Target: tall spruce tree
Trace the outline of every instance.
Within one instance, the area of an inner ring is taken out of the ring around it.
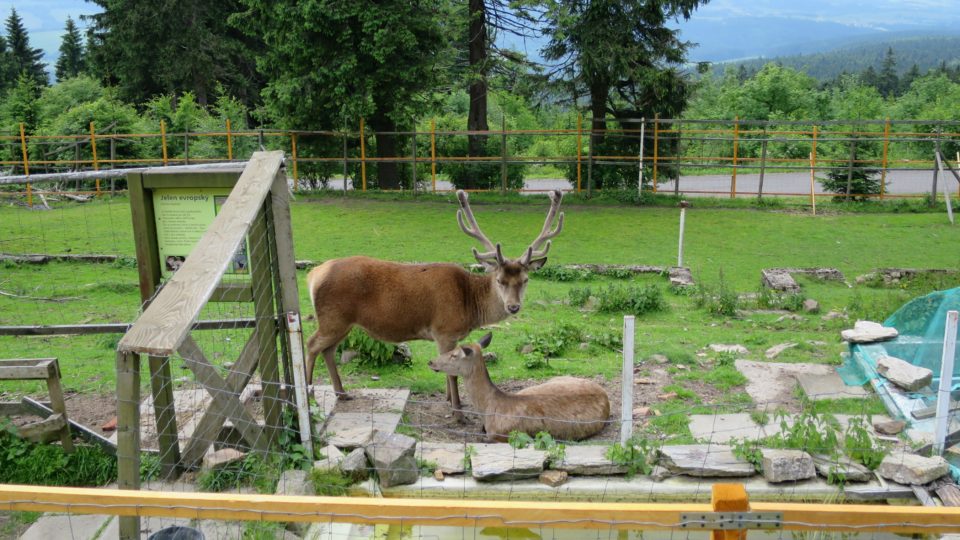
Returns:
[[[55,73],[58,81],[77,76],[85,70],[85,54],[80,33],[74,21],[68,16],[65,27],[65,32],[62,37],[61,44],[59,48],[60,55],[55,66]]]
[[[889,46],[885,55],[877,81],[878,90],[882,96],[888,99],[895,96],[899,90],[900,84],[899,78],[896,71],[896,62],[893,48]]]
[[[0,95],[10,88],[15,85],[17,77],[16,69],[13,62],[12,56],[7,47],[6,39],[0,34]]]
[[[29,36],[21,18],[15,8],[11,8],[11,12],[6,21],[6,41],[15,74],[23,73],[38,85],[48,86],[48,77],[45,69],[45,65],[41,60],[43,53],[42,49],[30,47]]]

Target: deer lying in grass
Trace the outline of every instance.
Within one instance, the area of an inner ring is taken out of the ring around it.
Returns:
[[[316,359],[322,353],[329,372],[335,392],[347,399],[334,358],[336,348],[354,326],[360,326],[376,339],[394,343],[417,339],[436,341],[440,354],[450,351],[473,329],[500,321],[520,311],[529,273],[546,264],[551,239],[562,231],[564,213],[557,214],[562,198],[560,190],[549,194],[551,203],[541,233],[517,260],[504,258],[500,243],[494,244],[482,233],[470,208],[467,193],[458,190],[457,195],[461,207],[456,214],[462,232],[481,242],[487,251],[480,253],[474,248],[473,255],[489,272],[481,275],[473,274],[455,264],[403,264],[358,256],[327,261],[309,272],[307,282],[319,329],[308,341],[307,380],[312,382]],[[447,393],[457,418],[462,420],[456,377],[448,376]],[[558,224],[551,230],[555,216]]]
[[[487,347],[493,338],[489,332],[477,343],[460,347],[439,356],[428,363],[431,369],[464,378],[464,384],[474,405],[482,415],[487,441],[506,442],[511,431],[520,431],[534,437],[540,431],[549,432],[556,440],[582,440],[599,432],[604,428],[610,413],[610,405],[606,391],[598,384],[589,380],[565,376],[553,378],[544,383],[523,389],[515,393],[504,392],[491,381],[483,356],[482,349]]]

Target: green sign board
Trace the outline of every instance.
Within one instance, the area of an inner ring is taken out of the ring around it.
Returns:
[[[153,198],[159,256],[162,278],[169,278],[183,263],[214,219],[230,192],[228,188],[169,188],[153,190]],[[245,241],[235,256],[227,272],[233,273],[247,273],[248,269],[247,246]]]

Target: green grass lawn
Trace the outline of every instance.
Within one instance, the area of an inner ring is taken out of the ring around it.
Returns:
[[[960,286],[956,273],[888,289],[855,283],[855,277],[881,267],[940,268],[956,269],[960,264],[960,227],[951,226],[942,213],[884,212],[844,212],[842,206],[824,208],[826,215],[815,216],[786,204],[764,209],[745,204],[726,209],[698,200],[687,216],[685,263],[707,290],[758,293],[761,269],[772,267],[836,267],[846,275],[848,283],[802,280],[804,296],[819,300],[822,312],[782,320],[783,312],[758,311],[755,300],[743,299],[737,316],[718,316],[698,306],[697,294],[678,295],[669,291],[664,277],[645,275],[627,281],[661,287],[668,309],[637,317],[637,356],[641,359],[660,352],[676,363],[696,363],[698,352],[711,343],[741,343],[750,350],[749,358],[760,360],[766,348],[789,340],[800,344],[782,354],[776,361],[833,363],[844,349],[838,333],[858,317],[882,319],[909,298],[933,289]],[[372,195],[299,197],[292,207],[296,258],[317,261],[360,253],[393,260],[471,262],[471,241],[456,226],[454,196],[419,198]],[[621,333],[622,314],[582,310],[569,304],[570,289],[589,287],[596,292],[621,280],[600,276],[588,281],[558,282],[534,275],[521,314],[494,326],[493,350],[500,358],[490,369],[494,380],[540,378],[561,374],[619,376],[619,354],[611,341]],[[0,325],[53,324],[132,321],[138,312],[137,271],[128,264],[51,263],[43,266],[0,264],[0,290],[20,296],[63,300],[58,302],[0,296]],[[573,263],[635,264],[669,266],[676,263],[678,212],[674,206],[601,205],[568,196],[564,231],[554,242],[547,267]],[[0,251],[8,253],[113,253],[134,255],[127,200],[120,198],[83,205],[69,205],[45,212],[0,206]],[[59,356],[68,390],[111,392],[115,386],[113,351],[118,335],[53,337],[0,337],[0,358]],[[503,243],[507,255],[517,256],[542,226],[546,200],[507,198],[506,204],[489,195],[474,196],[475,215],[489,238]],[[431,342],[414,342],[412,368],[387,367],[376,382],[357,362],[345,366],[346,385],[407,386],[416,391],[442,391],[443,380],[425,366],[436,350]],[[743,408],[742,381],[723,369],[711,375],[685,373],[670,365],[675,384],[682,389],[695,383],[715,386],[718,395],[711,404]],[[575,342],[543,366],[530,369],[530,357],[519,352],[523,345],[565,327],[577,328],[586,347]],[[207,333],[200,343],[217,364],[233,361],[242,337]],[[41,392],[40,385],[4,383],[0,392]],[[204,317],[244,315],[212,305]],[[677,406],[696,407],[700,398],[679,393]],[[824,320],[821,315],[832,310],[846,312],[850,320]],[[309,313],[307,291],[300,287],[301,305]],[[188,373],[176,363],[174,378]],[[316,330],[312,322],[304,323],[307,334]],[[321,364],[316,374],[327,377]]]

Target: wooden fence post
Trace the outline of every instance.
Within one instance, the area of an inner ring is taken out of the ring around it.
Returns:
[[[168,166],[168,152],[167,145],[166,128],[165,121],[161,120],[160,124],[162,153],[162,160],[163,166]]]
[[[937,198],[938,175],[939,171],[934,163],[930,202],[929,200],[929,206],[932,207],[936,204]],[[939,124],[936,129],[935,148],[935,155],[939,154],[941,150],[941,143],[940,139],[941,127]]]
[[[99,171],[99,166],[96,142],[95,123],[91,121],[89,125],[93,165],[95,171]],[[95,181],[95,189],[97,197],[101,195],[100,179],[98,177]]]
[[[856,157],[856,138],[854,135],[850,142],[850,151],[848,164],[847,179],[845,198],[845,200],[849,201],[851,196],[853,174]]]
[[[417,133],[417,124],[415,119],[413,120],[413,128],[411,140],[412,174],[412,188],[415,195],[417,192],[417,143],[416,139]]]
[[[505,125],[505,115],[502,114],[501,123],[501,195],[506,194],[507,184],[507,137]]]
[[[366,161],[365,148],[365,140],[364,119],[360,118],[359,126],[360,130],[359,137],[360,135],[361,164],[362,192],[367,190]]]
[[[888,151],[890,127],[890,120],[887,116],[884,126],[884,135],[882,151],[882,166],[881,175],[880,194],[879,196],[882,201],[885,195],[885,186],[888,163]]]
[[[436,193],[436,127],[435,118],[431,118],[431,169],[432,191]]]
[[[659,156],[658,152],[659,138],[659,113],[656,113],[654,119],[653,153],[652,160],[653,160],[652,183],[652,189],[653,193],[657,193],[658,189],[658,166]]]
[[[577,122],[577,193],[580,193],[582,189],[581,186],[582,153],[582,114],[578,113]]]
[[[228,160],[232,161],[233,157],[232,142],[231,123],[229,118],[226,118],[226,132],[227,148]]]
[[[19,125],[21,145],[24,174],[25,176],[29,176],[29,164],[28,155],[25,132],[25,125],[21,122]],[[27,205],[32,208],[32,184],[28,182],[26,185],[27,195]]]
[[[768,142],[767,139],[766,128],[764,128],[761,153],[761,162],[759,178],[758,191],[758,200],[762,199],[763,186],[765,171],[765,164],[767,153],[767,146]]]
[[[739,117],[735,116],[733,131],[733,147],[732,166],[732,170],[730,194],[730,199],[736,198],[737,165],[738,163],[738,148],[739,126]]]
[[[735,512],[746,512],[750,510],[748,495],[743,484],[714,484],[712,488],[711,504],[714,512],[734,513]],[[746,540],[747,534],[746,530],[715,530],[711,531],[711,540]]]
[[[297,159],[298,155],[297,150],[297,134],[292,131],[290,135],[291,139],[291,149],[292,171],[294,182],[294,192],[299,191],[299,187],[298,164]]]
[[[117,414],[118,418],[117,437],[118,488],[136,490],[140,488],[140,355],[132,353],[118,351],[116,359],[117,379]],[[120,530],[119,535],[122,540],[140,539],[140,520],[138,516],[119,517]]]

